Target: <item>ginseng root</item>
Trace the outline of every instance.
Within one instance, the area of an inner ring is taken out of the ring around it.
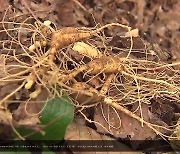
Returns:
[[[46,52],[46,56],[49,55],[50,62],[51,61],[55,58],[54,57],[55,53],[60,49],[65,47],[73,43],[75,43],[82,40],[86,39],[91,38],[91,37],[96,35],[104,29],[109,27],[116,26],[127,29],[129,32],[131,29],[131,28],[127,26],[117,23],[112,23],[101,27],[95,30],[84,29],[84,30],[77,28],[71,27],[63,28],[59,30],[55,31],[52,32],[50,42],[46,43],[50,45],[50,49]],[[43,42],[43,46],[42,44],[43,47],[45,43],[46,44],[44,41],[39,41],[38,43],[35,43],[35,44],[30,46],[29,49],[30,51],[35,50],[35,48],[36,44],[37,44],[38,48],[40,46],[39,43],[40,42]],[[49,22],[48,25],[47,27],[49,27]]]

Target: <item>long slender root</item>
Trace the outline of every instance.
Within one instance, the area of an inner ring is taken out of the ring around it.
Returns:
[[[164,134],[159,131],[155,127],[159,128],[159,127],[158,125],[154,125],[150,123],[143,120],[142,122],[142,118],[141,118],[127,109],[123,107],[116,102],[109,98],[105,98],[104,101],[104,103],[113,107],[129,116],[132,117],[132,118],[137,120],[141,123],[143,122],[146,126],[154,131],[157,135],[161,135],[165,137],[170,137]],[[176,139],[176,137],[172,137],[172,139]],[[160,127],[166,129],[168,128],[165,127]]]

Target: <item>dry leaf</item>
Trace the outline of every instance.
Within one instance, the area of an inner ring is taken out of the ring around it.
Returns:
[[[139,27],[143,27],[143,22],[144,14],[144,10],[146,5],[146,1],[144,0],[135,0],[137,3],[137,17],[138,15],[137,20],[137,26]]]
[[[10,125],[10,121],[12,121],[12,114],[7,110],[0,109],[0,123],[3,124]]]
[[[174,31],[174,30],[178,30],[180,27],[180,14],[175,12],[172,10],[171,11],[165,12],[160,11],[158,12],[158,16],[162,23],[164,23],[168,29]]]
[[[113,141],[115,141],[115,140],[105,135],[102,135],[98,133],[94,130],[93,129],[86,126],[83,126],[78,124],[74,122],[70,124],[69,125],[66,130],[65,139],[66,140],[91,140],[93,143],[93,139],[94,140],[98,141],[96,140],[102,141],[100,140],[106,141],[104,140],[112,141],[112,142],[112,144],[118,144],[115,146],[118,146],[122,148],[123,150],[128,151],[130,151],[127,153],[132,153],[130,148],[129,148],[125,145],[119,142],[114,142]],[[126,152],[107,152],[103,151],[105,152],[73,152],[76,154],[86,153],[86,154],[90,153],[88,154],[123,154]]]
[[[97,123],[98,122],[104,126],[107,130],[106,130],[99,125],[97,124],[95,124],[97,128],[97,131],[103,133],[107,133],[111,132],[112,135],[116,137],[125,138],[129,137],[131,141],[132,140],[144,140],[148,138],[152,138],[153,139],[156,135],[153,130],[144,125],[142,128],[140,121],[139,123],[136,119],[134,119],[123,113],[118,111],[116,111],[110,107],[104,105],[102,106],[104,114],[104,118],[102,114],[100,104],[96,109],[94,117],[94,119]],[[141,105],[143,106],[142,109],[144,117],[143,117],[148,123],[149,121],[147,107],[144,107],[145,104]],[[135,148],[139,145],[131,145],[135,147],[132,148]],[[140,144],[140,142],[137,143]],[[106,117],[106,121],[105,119]]]
[[[12,84],[5,85],[2,87],[0,87],[0,100],[1,100],[6,96],[11,93],[16,89],[18,88],[18,84],[14,83],[10,83]]]
[[[4,0],[0,0],[0,4],[1,8],[0,6],[0,12],[3,12],[7,9],[9,5],[8,1]]]
[[[56,21],[52,19],[56,17],[54,16],[53,18],[49,18],[49,13],[55,10],[56,8],[57,1],[53,3],[52,2],[50,6],[49,3],[45,1],[41,1],[41,3],[37,3],[39,4],[32,2],[34,1],[30,1],[30,7],[31,9],[36,11],[39,10],[41,11],[35,14],[35,15],[40,18],[44,20],[45,19],[49,19],[53,22]]]
[[[81,10],[75,9],[75,16],[77,20],[77,22],[81,22],[82,24],[86,26],[89,25],[89,21],[85,18],[85,13]]]
[[[38,113],[41,111],[42,107],[42,102],[47,99],[48,95],[48,92],[44,89],[40,95],[35,99],[37,100],[31,101],[28,102],[27,107],[25,103],[21,103],[17,110],[14,111],[13,114],[14,119],[17,121],[17,125],[31,127],[36,126],[39,122],[39,117]]]
[[[171,51],[173,62],[174,63],[179,62],[180,60],[180,51],[179,53],[180,49],[180,34],[176,36],[174,43],[175,45],[171,47]],[[180,66],[176,66],[173,68],[177,69],[180,69]]]
[[[62,0],[60,1],[59,2],[57,8],[58,16],[57,14],[60,23],[65,26],[73,26],[75,25],[77,20],[75,16],[73,10],[74,12],[74,5],[72,0]]]

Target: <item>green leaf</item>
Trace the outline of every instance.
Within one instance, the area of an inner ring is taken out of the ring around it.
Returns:
[[[45,135],[43,135],[38,132],[35,133],[27,138],[27,139],[34,140],[59,140],[57,141],[63,140],[65,133],[67,125],[73,120],[74,114],[74,108],[68,96],[63,96],[60,98],[61,97],[57,97],[53,99],[48,101],[46,106],[43,111],[40,117],[40,125],[42,125],[45,127],[42,129],[45,133]],[[21,128],[17,131],[23,136],[25,136],[33,132],[34,132],[34,130],[24,129],[26,128]]]

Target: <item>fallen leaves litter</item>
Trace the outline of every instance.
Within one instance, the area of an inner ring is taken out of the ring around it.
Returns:
[[[123,150],[120,152],[97,152],[95,148],[94,151],[88,152],[74,152],[72,153],[79,154],[83,153],[100,154],[122,154],[127,153],[122,151],[128,151],[128,153],[133,153],[135,152],[131,152],[131,149],[125,145],[119,142],[113,142],[115,139],[108,137],[110,136],[103,135],[98,133],[94,130],[93,129],[86,126],[81,125],[75,122],[73,122],[67,127],[65,136],[65,140],[69,141],[74,140],[82,141],[83,144],[83,140],[87,141],[92,142],[93,145],[93,139],[95,144],[97,140],[98,141],[113,141],[108,143],[113,144],[118,144],[115,146],[119,146],[118,147]],[[77,145],[80,145],[80,141],[79,144]]]
[[[96,108],[96,109],[94,117],[94,120],[103,125],[106,129],[102,128],[100,125],[96,124],[97,130],[98,132],[105,133],[109,133],[109,132],[115,136],[115,137],[126,138],[128,137],[131,140],[144,140],[148,138],[152,138],[153,139],[156,135],[153,131],[145,126],[142,127],[141,123],[138,122],[134,119],[121,112],[117,111],[114,109],[110,107],[103,105],[102,104],[102,109],[100,105]],[[145,106],[143,103],[142,107],[143,112],[143,116],[144,120],[149,121],[149,118],[147,114],[147,109],[143,106]],[[101,110],[103,110],[102,112],[98,112]]]

